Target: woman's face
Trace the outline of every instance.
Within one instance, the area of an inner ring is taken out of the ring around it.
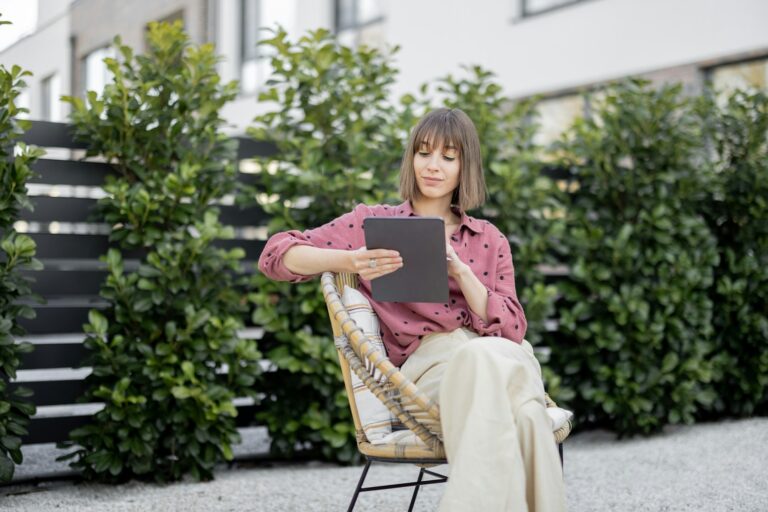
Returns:
[[[447,196],[452,197],[453,191],[459,186],[460,168],[459,150],[450,144],[440,145],[440,147],[433,147],[426,141],[422,141],[414,155],[413,165],[418,188],[423,198],[438,199]]]

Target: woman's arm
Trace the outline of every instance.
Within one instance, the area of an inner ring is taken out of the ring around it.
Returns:
[[[301,275],[315,275],[326,271],[337,272],[353,272],[351,252],[347,250],[325,249],[304,245],[293,245],[283,256],[283,263],[290,272]]]
[[[481,281],[468,265],[460,260],[451,245],[447,242],[448,269],[449,275],[456,280],[469,307],[469,326],[481,335],[505,337],[519,343],[523,339],[527,326],[524,312],[517,298],[514,282],[514,268],[509,244],[505,237],[495,230],[491,237],[496,239],[496,235],[505,240],[499,247],[498,258],[494,258],[496,265],[496,281],[490,288]]]
[[[364,279],[373,279],[394,271],[402,266],[402,259],[397,251],[380,249],[374,250],[368,250],[364,247],[354,251],[346,250],[323,249],[304,245],[294,245],[283,255],[283,263],[290,272],[301,275],[315,275],[326,271],[359,273]],[[376,259],[376,267],[372,268],[368,265],[371,259]]]
[[[310,280],[316,275],[326,271],[341,272],[353,272],[359,274],[361,278],[371,280],[398,269],[402,266],[402,260],[397,252],[382,249],[366,250],[364,244],[363,221],[370,213],[369,208],[359,204],[354,210],[317,228],[304,231],[293,230],[278,233],[270,237],[261,253],[258,264],[259,270],[269,278],[281,281],[300,282]],[[376,261],[375,266],[371,268],[370,263],[372,259]]]
[[[468,265],[464,265],[464,267],[455,277],[455,278],[470,309],[485,322],[488,322],[487,309],[489,292],[485,286],[472,271]]]

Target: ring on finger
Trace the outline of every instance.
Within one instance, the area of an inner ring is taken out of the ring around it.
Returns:
[[[377,262],[375,258],[370,258],[368,264],[369,268],[371,268],[372,269],[377,267]]]

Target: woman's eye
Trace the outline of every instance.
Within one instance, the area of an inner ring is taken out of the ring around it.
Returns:
[[[420,151],[417,153],[421,156],[429,156],[430,154],[430,152]]]
[[[455,157],[451,157],[444,155],[443,156],[446,161],[447,161],[451,162],[455,160]]]

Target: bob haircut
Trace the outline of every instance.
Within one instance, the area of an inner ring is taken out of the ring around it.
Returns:
[[[430,148],[440,148],[446,145],[455,146],[460,160],[459,184],[453,195],[452,204],[457,205],[462,212],[482,206],[486,198],[486,190],[479,139],[475,126],[469,117],[460,109],[439,108],[426,114],[413,129],[403,156],[400,174],[400,194],[402,199],[407,200],[419,199],[420,193],[416,180],[413,162],[415,153],[419,150],[421,143],[426,142]]]

